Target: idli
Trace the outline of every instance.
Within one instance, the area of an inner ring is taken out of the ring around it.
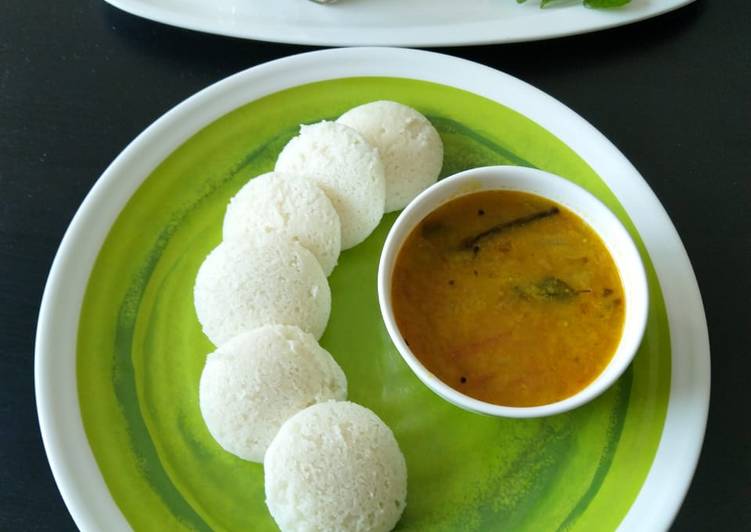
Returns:
[[[274,171],[303,176],[311,180],[322,189],[331,201],[339,216],[341,225],[341,249],[348,249],[363,241],[377,226],[384,212],[385,192],[384,168],[377,150],[373,147],[356,131],[344,125],[334,122],[325,121],[311,125],[302,125],[299,135],[290,140],[280,153]]]
[[[295,242],[285,239],[270,239],[242,242],[223,242],[208,255],[198,271],[194,288],[194,303],[198,319],[206,335],[215,345],[219,345],[239,334],[263,325],[274,323],[297,326],[319,339],[326,327],[331,307],[331,294],[326,278],[320,265],[311,252]]]
[[[427,118],[417,111],[405,105],[391,101],[376,101],[356,107],[343,114],[337,121],[356,130],[373,146],[377,148],[384,165],[386,188],[385,213],[402,209],[421,192],[437,181],[443,162],[443,144],[439,134]]]
[[[283,423],[295,413],[313,404],[325,401],[346,399],[346,377],[329,353],[318,345],[314,337],[295,326],[279,325],[266,325],[234,337],[208,356],[201,376],[199,392],[201,413],[212,436],[225,450],[247,460],[261,462],[268,446]]]
[[[327,277],[336,265],[341,247],[341,233],[339,217],[331,202],[321,189],[309,180],[291,175],[270,172],[251,179],[231,200],[227,208],[223,225],[223,237],[225,241],[250,240],[271,235],[296,241],[315,255]]]
[[[342,532],[359,531],[368,532],[389,531],[393,529],[405,508],[407,491],[407,474],[405,461],[391,430],[369,409],[350,402],[327,402],[317,404],[299,412],[284,423],[269,447],[264,459],[266,503],[277,524],[283,532],[301,531]]]

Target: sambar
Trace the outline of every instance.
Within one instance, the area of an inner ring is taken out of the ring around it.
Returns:
[[[595,379],[611,360],[622,334],[626,301],[616,265],[601,239],[582,219],[564,207],[540,196],[510,190],[488,190],[458,197],[438,207],[418,224],[400,248],[393,270],[392,295],[394,318],[406,344],[423,365],[445,383],[466,395],[493,404],[519,407],[549,404],[572,396]]]

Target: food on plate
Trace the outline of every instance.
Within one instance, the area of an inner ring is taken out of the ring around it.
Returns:
[[[624,6],[630,3],[632,0],[583,0],[583,4],[587,7],[596,8],[611,8]],[[540,7],[545,7],[551,4],[559,3],[559,0],[540,0]],[[517,0],[517,3],[524,3],[528,0]]]
[[[225,241],[251,240],[272,235],[278,238],[286,238],[297,242],[314,254],[327,276],[332,272],[337,262],[341,247],[341,231],[339,218],[332,204],[322,190],[309,180],[291,175],[270,172],[251,179],[231,200],[227,208],[223,225],[223,237]]]
[[[385,193],[384,167],[377,151],[357,131],[336,122],[323,121],[312,125],[301,126],[299,135],[290,140],[279,155],[275,168],[277,172],[303,176],[311,180],[325,192],[339,215],[341,226],[341,249],[348,249],[363,241],[375,228],[381,220],[384,211]]]
[[[246,460],[261,462],[268,446],[283,423],[295,413],[313,404],[325,401],[346,399],[347,378],[331,355],[319,345],[313,336],[294,326],[280,325],[266,325],[238,335],[222,345],[208,357],[201,377],[199,391],[201,413],[212,436],[226,450]]]
[[[623,330],[626,300],[616,264],[600,238],[582,219],[564,207],[539,196],[507,189],[469,193],[449,201],[425,217],[406,239],[396,259],[392,280],[393,315],[406,344],[425,367],[448,385],[466,395],[489,403],[518,407],[544,405],[564,399],[584,388],[599,375],[613,357]]]
[[[353,108],[342,115],[337,121],[356,130],[373,146],[377,148],[384,164],[386,189],[385,213],[402,209],[424,189],[436,182],[443,164],[443,143],[437,131],[425,116],[408,106],[392,101],[376,101]]]
[[[207,337],[216,345],[220,345],[237,335],[263,325],[274,323],[297,326],[319,339],[327,324],[331,306],[331,295],[326,277],[314,255],[309,251],[291,240],[270,238],[264,240],[241,242],[222,242],[206,258],[198,271],[194,288],[194,303],[198,319]]]
[[[632,0],[583,0],[583,4],[588,7],[595,8],[611,8],[624,6],[630,3]],[[540,7],[544,7],[559,2],[559,0],[540,0]],[[322,4],[332,4],[337,2],[337,0],[311,0],[314,2]],[[519,4],[527,2],[527,0],[516,0]]]
[[[346,400],[347,379],[330,354],[317,343],[327,324],[331,308],[331,293],[326,277],[336,266],[340,250],[351,248],[366,239],[382,219],[387,196],[386,167],[389,181],[389,210],[400,209],[436,180],[442,166],[443,142],[429,121],[417,111],[394,102],[380,101],[355,108],[336,121],[301,126],[299,135],[290,140],[278,156],[275,170],[250,180],[229,202],[223,224],[223,241],[206,257],[198,272],[194,287],[194,306],[205,335],[219,348],[207,357],[199,386],[200,410],[210,433],[225,450],[249,461],[264,461],[267,507],[282,530],[359,531],[391,531],[406,506],[407,475],[405,460],[391,431],[372,411]],[[386,158],[385,168],[379,150]]]
[[[269,510],[282,531],[340,531],[385,532],[393,529],[405,508],[407,489],[407,472],[404,458],[391,430],[369,409],[350,402],[327,402],[314,405],[296,414],[284,423],[269,447],[264,460],[266,501]]]

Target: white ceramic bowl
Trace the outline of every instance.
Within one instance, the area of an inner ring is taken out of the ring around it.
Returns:
[[[647,320],[648,306],[648,288],[645,271],[638,251],[629,234],[613,213],[595,197],[582,188],[556,175],[530,168],[511,166],[491,166],[464,171],[440,181],[423,192],[404,209],[390,231],[381,254],[378,276],[379,303],[384,321],[392,340],[404,359],[421,381],[441,397],[466,410],[490,415],[521,418],[547,416],[571,410],[597,397],[615,382],[630,364],[641,342]],[[478,400],[461,393],[443,382],[423,365],[406,344],[395,322],[391,297],[393,268],[399,251],[404,241],[421,220],[441,205],[457,197],[484,190],[512,190],[530,193],[547,198],[568,208],[582,218],[600,237],[612,256],[620,274],[625,296],[625,318],[622,336],[612,359],[598,377],[577,393],[557,402],[533,407],[516,407],[502,406]]]

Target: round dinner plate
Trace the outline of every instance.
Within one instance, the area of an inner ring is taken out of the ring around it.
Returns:
[[[200,330],[192,305],[192,285],[202,260],[221,239],[221,224],[227,201],[250,178],[271,169],[280,150],[301,124],[335,118],[354,105],[379,99],[398,100],[423,112],[439,130],[445,146],[443,177],[471,167],[501,164],[523,165],[554,172],[590,190],[616,214],[634,238],[646,266],[650,288],[650,313],[644,341],[631,367],[611,389],[593,402],[566,414],[534,420],[499,419],[464,412],[437,397],[416,379],[389,340],[377,304],[376,273],[383,241],[397,213],[390,213],[366,241],[343,254],[330,279],[333,312],[321,342],[347,373],[350,399],[372,409],[392,428],[405,455],[409,473],[409,501],[398,530],[607,530],[665,530],[673,520],[692,478],[704,434],[709,398],[709,343],[700,294],[685,250],[665,211],[638,172],[606,138],[564,105],[521,81],[486,67],[444,55],[405,49],[357,48],[313,52],[270,62],[229,77],[186,100],[151,125],[120,154],[93,187],[68,228],[50,272],[41,307],[37,334],[35,380],[41,431],[55,480],[76,523],[82,530],[144,529],[157,523],[163,529],[276,530],[264,503],[262,466],[241,460],[223,451],[211,438],[199,414],[197,388],[205,357],[213,348]]]
[[[563,2],[541,9],[539,0],[529,0],[521,5],[515,0],[408,0],[340,0],[335,4],[322,5],[306,0],[215,0],[208,2],[201,0],[105,0],[110,4],[130,13],[170,25],[222,35],[275,42],[333,46],[366,45],[393,46],[445,46],[530,41],[577,34],[610,28],[636,22],[668,12],[692,2],[694,0],[633,0],[627,6],[614,9],[590,9],[582,7],[581,0]]]

